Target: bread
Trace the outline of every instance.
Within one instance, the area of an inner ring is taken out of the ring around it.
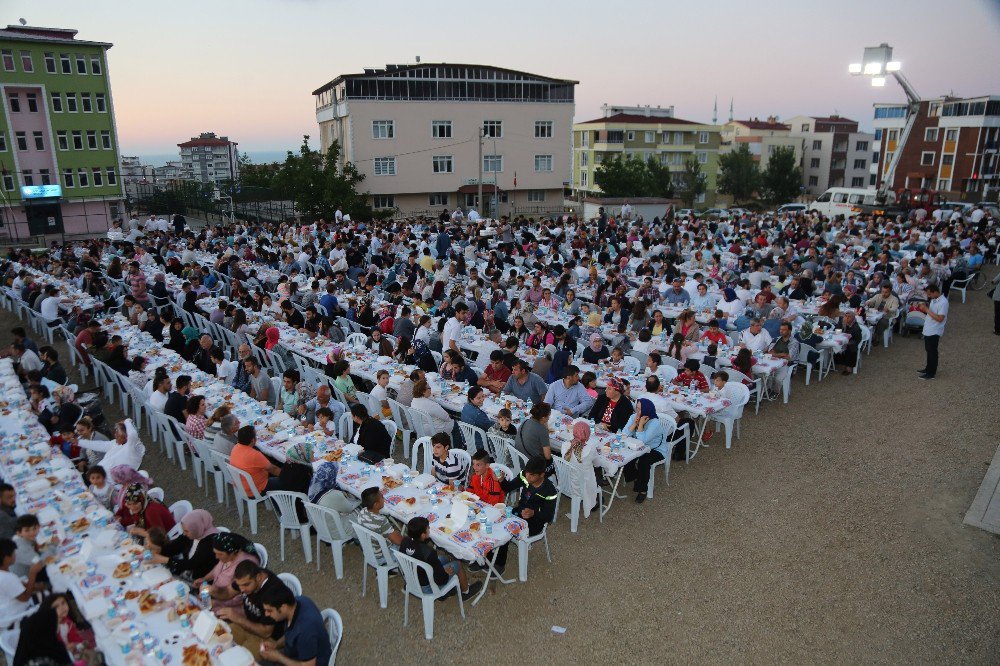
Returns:
[[[184,646],[182,653],[182,662],[183,666],[211,666],[211,658],[208,651],[196,645]]]
[[[128,562],[120,562],[115,568],[113,574],[113,578],[120,579],[124,579],[130,577],[132,573],[132,568]]]

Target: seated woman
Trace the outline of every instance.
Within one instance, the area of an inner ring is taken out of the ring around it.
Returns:
[[[348,514],[358,509],[359,503],[357,499],[341,490],[337,483],[337,477],[339,473],[339,462],[328,461],[323,463],[316,471],[313,477],[307,493],[310,502],[333,510],[343,514]]]
[[[149,497],[146,490],[140,484],[132,484],[126,489],[122,505],[116,514],[118,521],[130,534],[141,537],[145,537],[148,530],[157,526],[167,532],[174,527],[175,523],[174,519],[168,508],[161,502]]]
[[[624,395],[624,383],[615,376],[608,379],[604,395],[597,398],[588,417],[595,422],[597,427],[612,432],[619,432],[624,426],[633,412],[633,408],[630,402]]]
[[[344,395],[348,405],[359,404],[357,396],[357,390],[350,375],[350,365],[348,361],[344,360],[339,360],[333,364],[328,373],[334,377],[333,385]]]
[[[214,536],[219,533],[212,516],[207,510],[197,509],[188,513],[181,518],[182,534],[174,539],[167,542],[154,553],[153,561],[160,564],[165,564],[173,575],[183,577],[189,580],[203,578],[218,564],[214,552]]]
[[[259,563],[259,557],[252,541],[238,534],[227,532],[214,534],[213,541],[213,552],[217,562],[210,572],[203,577],[195,579],[192,583],[198,588],[204,583],[209,583],[209,590],[212,601],[212,610],[216,611],[221,608],[232,608],[242,610],[243,596],[233,584],[236,566],[241,562],[247,560]]]
[[[636,410],[631,416],[622,431],[626,436],[635,437],[651,450],[627,464],[624,470],[625,481],[633,481],[633,489],[636,494],[635,503],[645,502],[651,466],[655,463],[666,459],[670,452],[662,425],[652,402],[644,398],[637,401]]]
[[[367,408],[363,405],[358,403],[351,406],[351,414],[354,425],[354,435],[351,441],[365,449],[366,457],[370,460],[375,461],[390,457],[392,441],[386,428],[380,421],[369,414]]]
[[[572,430],[572,439],[562,445],[561,454],[570,466],[580,468],[580,473],[573,478],[578,479],[580,487],[576,488],[577,493],[585,499],[582,504],[584,516],[589,516],[592,509],[597,505],[599,489],[596,475],[594,469],[594,460],[596,456],[595,444],[590,441],[591,435],[591,429],[587,422],[581,419],[574,422]]]
[[[610,352],[603,342],[603,336],[598,332],[594,332],[590,338],[590,345],[584,349],[582,356],[583,362],[595,364],[610,357]]]
[[[411,404],[411,408],[424,414],[430,418],[431,433],[443,432],[451,434],[453,427],[453,420],[447,411],[434,399],[431,387],[426,379],[421,379],[415,382],[413,389],[413,398]]]

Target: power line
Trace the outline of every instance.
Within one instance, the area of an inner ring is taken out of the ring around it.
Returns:
[[[473,138],[458,142],[439,146],[435,146],[431,148],[413,151],[405,153],[401,153],[357,160],[353,162],[355,164],[368,161],[373,161],[376,159],[382,159],[386,157],[400,157],[429,152],[439,151],[445,149],[469,143],[473,141]]]

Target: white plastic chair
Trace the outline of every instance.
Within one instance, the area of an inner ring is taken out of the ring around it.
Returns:
[[[546,524],[540,533],[534,536],[525,536],[524,541],[527,545],[526,551],[519,551],[519,577],[522,582],[527,581],[527,567],[528,563],[527,556],[531,548],[540,541],[543,543],[545,550],[547,560],[551,565],[552,559],[547,537],[547,532],[548,524]]]
[[[423,473],[432,474],[433,469],[432,464],[432,444],[430,436],[425,436],[417,439],[413,444],[411,452],[411,468],[418,473]],[[418,462],[422,463],[418,466]]]
[[[415,434],[405,412],[405,406],[395,400],[390,398],[388,401],[393,418],[397,426],[402,438],[404,459],[410,455],[410,440]]]
[[[731,448],[733,430],[735,429],[738,440],[740,436],[739,423],[743,414],[743,409],[750,399],[750,390],[742,382],[727,382],[727,387],[733,387],[739,394],[729,407],[707,416],[707,421],[716,423],[716,431],[721,426],[725,427],[726,449]]]
[[[689,456],[690,448],[690,435],[688,423],[678,428],[675,419],[662,415],[658,415],[665,433],[670,433],[666,435],[668,455],[663,460],[653,463],[650,467],[650,475],[647,492],[648,496],[651,500],[654,496],[656,470],[660,467],[664,468],[665,483],[669,486],[669,476],[671,461],[671,456],[674,446],[684,443],[686,453],[685,460]]]
[[[641,365],[639,360],[632,356],[625,356],[623,359],[624,370],[631,375],[637,375],[641,369]]]
[[[584,498],[580,491],[584,486],[584,480],[580,478],[581,473],[592,473],[591,470],[575,466],[566,461],[561,455],[553,455],[559,495],[566,495],[570,500],[570,512],[566,515],[570,518],[571,532],[576,533],[578,526],[582,505]],[[598,516],[601,516],[603,504],[603,493],[599,491],[598,496],[599,503]],[[558,513],[558,502],[555,512]]]
[[[416,597],[421,601],[423,610],[425,639],[433,639],[434,619],[434,602],[443,597],[454,589],[457,597],[461,615],[465,619],[464,605],[457,575],[452,576],[444,585],[439,587],[434,580],[433,569],[426,563],[397,551],[393,551],[393,555],[396,559],[405,582],[404,591],[404,626],[408,626],[408,604],[410,595]],[[426,576],[430,592],[424,592],[424,587],[420,583],[418,572],[422,570]]]
[[[268,500],[259,493],[250,475],[246,472],[235,467],[228,462],[226,466],[234,492],[238,513],[242,527],[244,511],[248,514],[252,534],[257,534],[258,520],[258,505]]]
[[[512,438],[489,434],[487,436],[487,450],[495,462],[508,466],[510,463],[510,459],[507,447],[513,443]]]
[[[302,493],[287,491],[272,491],[267,494],[268,498],[272,500],[277,508],[279,521],[280,535],[280,552],[282,561],[285,561],[285,534],[287,530],[297,531],[301,540],[306,563],[312,563],[312,545],[310,533],[310,524],[299,520],[296,505],[297,501],[308,502],[308,497]]]
[[[175,522],[179,524],[182,518],[193,510],[193,506],[191,502],[187,500],[180,500],[175,502],[168,507],[170,512],[174,518]]]
[[[459,478],[455,480],[455,483],[463,487],[467,484],[472,464],[472,457],[469,452],[459,449],[452,448],[451,452],[459,460],[463,470],[462,474]]]
[[[346,344],[355,349],[363,349],[367,343],[367,336],[362,333],[352,333],[347,336]]]
[[[386,608],[388,599],[388,579],[390,571],[398,568],[398,563],[390,554],[395,550],[384,537],[369,530],[356,523],[352,524],[364,555],[363,570],[362,597],[366,595],[367,577],[369,567],[376,571],[377,580],[379,591],[379,602],[382,609]],[[384,560],[380,560],[375,551],[377,545],[384,557]]]
[[[337,579],[343,579],[343,545],[355,538],[354,534],[344,525],[345,519],[336,511],[318,504],[308,503],[304,504],[310,523],[316,531],[316,546],[315,559],[318,571],[320,567],[320,555],[322,544],[326,543],[330,544]]]
[[[262,568],[266,568],[269,559],[268,552],[265,546],[259,542],[255,542],[254,545],[255,551],[257,552],[259,563]]]
[[[217,501],[228,505],[228,493],[225,488],[225,475],[219,466],[218,455],[223,455],[213,450],[207,440],[191,439],[192,452],[192,466],[195,470],[196,477],[201,476],[203,480],[203,485],[206,496],[209,492],[208,477],[212,477],[216,489]]]
[[[297,597],[302,596],[302,585],[298,578],[293,574],[285,572],[278,574],[278,577],[293,593]]]
[[[823,352],[821,352],[812,346],[800,343],[799,352],[799,356],[797,360],[797,365],[805,368],[806,372],[805,383],[809,385],[813,369],[816,368],[820,382],[825,377],[828,372],[824,358]],[[818,358],[814,363],[809,360],[809,353],[817,354]]]
[[[14,663],[14,658],[20,635],[20,629],[16,624],[14,628],[3,632],[0,636],[0,648],[3,652],[6,660],[6,664],[11,665]],[[35,608],[30,609],[34,613]]]
[[[147,495],[150,499],[154,499],[158,501],[163,502],[165,496],[163,488],[159,487],[155,487],[148,490]]]
[[[458,426],[463,437],[465,449],[471,454],[477,452],[477,443],[481,444],[482,448],[486,448],[487,440],[486,432],[480,428],[474,425],[460,421],[458,421]]]
[[[391,442],[390,449],[394,446],[396,433],[397,433],[397,425],[393,420],[389,419],[382,419],[380,421],[385,428],[389,435]]]
[[[328,633],[328,637],[331,645],[331,656],[329,662],[329,666],[334,666],[336,661],[337,654],[343,638],[344,630],[344,625],[341,615],[335,610],[330,608],[322,610],[321,615]]]
[[[508,454],[509,454],[510,464],[516,474],[520,474],[528,460],[527,456],[521,452],[514,446],[513,442],[511,442],[506,445]]]

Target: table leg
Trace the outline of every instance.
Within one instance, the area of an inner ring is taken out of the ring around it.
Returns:
[[[527,541],[517,540],[519,573],[519,579],[522,583],[527,581],[528,553],[528,546]]]
[[[602,519],[610,509],[613,503],[615,498],[620,498],[624,499],[626,495],[619,494],[617,491],[622,478],[623,477],[624,467],[621,467],[615,477],[614,483],[611,489],[608,493],[610,496],[608,503],[601,510],[600,515]]]

